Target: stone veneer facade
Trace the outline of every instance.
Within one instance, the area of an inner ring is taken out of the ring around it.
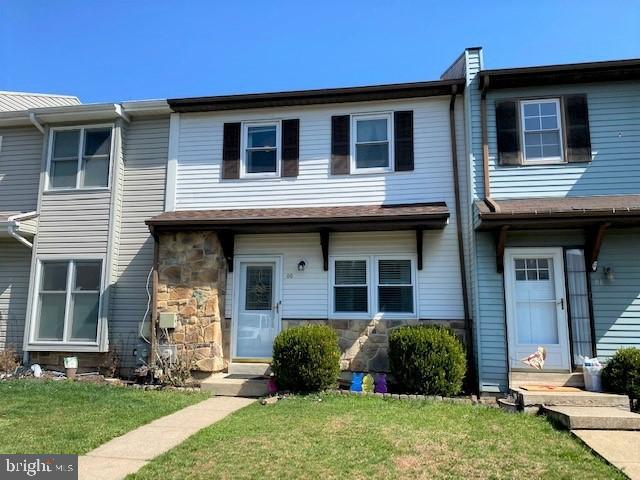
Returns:
[[[159,235],[159,253],[157,301],[158,313],[171,312],[177,315],[176,328],[169,331],[168,343],[177,345],[179,356],[191,363],[192,370],[204,372],[219,372],[227,367],[228,357],[223,350],[222,321],[224,317],[224,303],[226,288],[226,261],[216,234],[212,232],[194,232],[163,233]]]
[[[172,312],[177,314],[177,328],[169,332],[169,339],[164,341],[178,346],[179,355],[191,362],[193,371],[208,372],[218,372],[226,369],[230,360],[230,343],[231,319],[224,317],[224,310],[226,287],[226,261],[216,234],[212,232],[187,232],[165,233],[159,235],[159,281],[157,295],[158,312]],[[379,319],[370,320],[312,320],[282,319],[282,329],[308,324],[325,324],[337,331],[341,352],[341,370],[383,372],[388,371],[388,335],[393,329],[403,325],[422,323],[446,324],[460,334],[464,334],[464,321],[387,320]]]

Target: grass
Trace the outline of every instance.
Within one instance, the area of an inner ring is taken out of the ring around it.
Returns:
[[[294,478],[419,478],[448,479],[459,478],[496,479],[529,478],[562,479],[584,478],[623,479],[621,474],[595,456],[566,432],[556,430],[542,417],[507,414],[497,409],[439,402],[412,402],[366,397],[324,395],[284,399],[272,406],[252,405],[199,432],[179,446],[154,460],[129,479]]]
[[[175,391],[145,391],[136,389],[69,381],[14,380],[0,383],[0,453],[58,453],[83,454],[113,438],[160,417],[202,400],[208,396],[198,393],[187,393]]]

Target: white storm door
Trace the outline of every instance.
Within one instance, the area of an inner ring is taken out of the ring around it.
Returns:
[[[504,266],[505,278],[505,297],[506,301],[510,364],[511,368],[528,368],[521,360],[536,351],[539,346],[545,347],[546,353],[544,370],[570,370],[570,356],[563,261],[563,252],[561,248],[510,248],[505,250]]]
[[[273,342],[275,337],[280,330],[280,312],[281,308],[280,293],[280,268],[281,262],[279,257],[255,257],[255,259],[241,259],[235,271],[239,273],[234,296],[234,334],[233,357],[237,359],[270,359],[272,355]]]

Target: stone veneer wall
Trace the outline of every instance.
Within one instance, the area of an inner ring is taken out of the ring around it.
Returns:
[[[453,329],[464,342],[464,321],[406,320],[384,320],[376,319],[368,321],[364,320],[287,320],[282,321],[282,329],[314,323],[319,323],[327,325],[334,329],[338,333],[339,345],[342,352],[340,366],[342,371],[354,371],[387,372],[389,368],[388,351],[388,335],[394,329],[404,325],[427,324],[435,324],[447,326]]]
[[[179,356],[192,364],[192,370],[204,372],[219,372],[227,367],[229,357],[224,355],[222,325],[225,293],[226,289],[226,261],[216,234],[211,232],[197,232],[162,233],[159,237],[159,279],[157,295],[158,312],[172,312],[177,314],[177,324],[175,329],[169,331],[169,339],[164,342],[177,345]]]

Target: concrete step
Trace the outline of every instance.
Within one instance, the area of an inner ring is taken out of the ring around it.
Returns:
[[[522,371],[512,371],[510,374],[510,380],[509,384],[511,388],[518,388],[523,385],[534,384],[560,386],[570,386],[580,388],[584,388],[584,379],[583,374],[581,371],[570,373],[552,373],[544,372]]]
[[[228,373],[231,374],[245,375],[258,376],[267,376],[271,375],[271,365],[268,363],[253,363],[235,362],[231,362],[228,367]]]
[[[538,406],[564,406],[587,407],[611,407],[629,411],[629,398],[624,395],[594,392],[590,392],[582,390],[575,392],[557,392],[551,391],[547,392],[529,391],[518,388],[513,388],[510,393],[516,398],[516,402],[521,409]]]
[[[237,374],[218,373],[212,375],[201,382],[201,390],[210,392],[215,396],[244,397],[260,397],[268,395],[268,377],[260,376],[253,376]]]
[[[563,406],[543,406],[542,410],[551,420],[565,427],[570,430],[640,430],[640,415],[617,408],[609,407],[585,407]]]

